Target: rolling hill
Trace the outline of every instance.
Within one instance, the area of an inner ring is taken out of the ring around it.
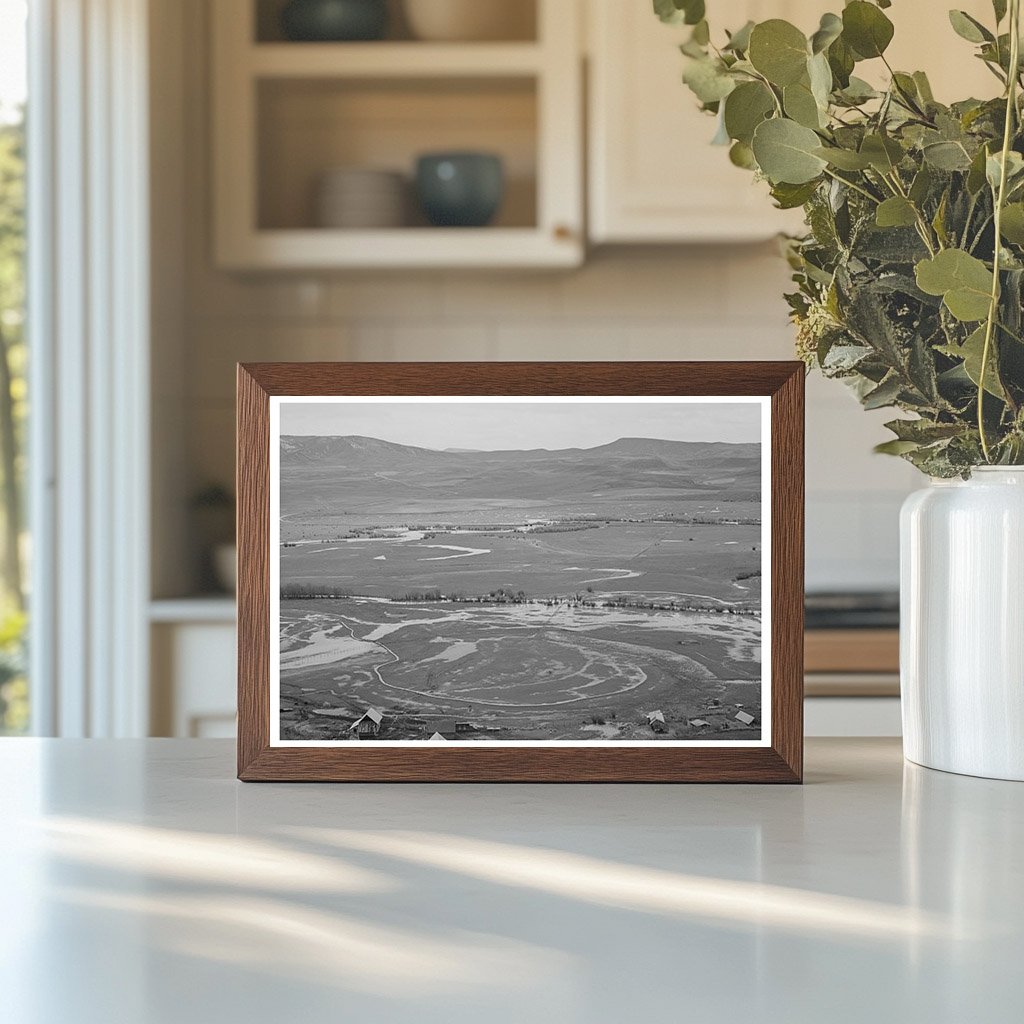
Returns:
[[[499,451],[439,451],[360,436],[289,436],[281,437],[282,512],[293,514],[316,508],[355,509],[385,513],[399,510],[404,503],[414,501],[417,508],[468,500],[529,500],[554,502],[690,498],[755,501],[760,497],[760,445],[671,441],[649,438],[624,438],[594,448],[546,449]]]

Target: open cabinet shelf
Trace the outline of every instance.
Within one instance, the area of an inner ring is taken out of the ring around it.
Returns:
[[[263,41],[255,20],[266,13],[251,0],[219,0],[213,9],[213,68],[214,250],[218,266],[241,270],[424,267],[572,267],[583,261],[581,67],[577,5],[558,0],[537,0],[537,38],[531,42],[431,43],[403,39],[364,43],[305,43]],[[486,228],[431,227],[415,201],[414,177],[417,158],[427,152],[489,152],[501,157],[506,182],[500,211]],[[399,173],[407,193],[400,226],[351,229],[321,226],[314,197],[324,176],[340,167]]]
[[[446,77],[471,76],[541,75],[544,69],[544,50],[535,43],[478,43],[446,44],[400,41],[399,42],[298,44],[292,43],[258,44],[250,47],[247,62],[254,77],[337,78],[342,69],[345,76],[373,78],[398,78],[442,75]]]

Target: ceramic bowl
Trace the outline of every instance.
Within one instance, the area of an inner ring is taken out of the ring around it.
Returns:
[[[281,15],[282,29],[286,38],[293,41],[366,41],[381,39],[387,30],[388,16],[387,0],[290,0],[283,9]]]
[[[322,228],[355,229],[397,228],[405,225],[408,203],[408,187],[406,177],[396,172],[366,168],[353,167],[333,169],[324,173],[320,180],[316,197],[316,223]]]
[[[416,187],[418,197],[427,219],[435,226],[468,227],[484,226],[491,222],[497,213],[504,196],[504,173],[502,159],[494,154],[478,152],[448,152],[422,155],[417,162]]]

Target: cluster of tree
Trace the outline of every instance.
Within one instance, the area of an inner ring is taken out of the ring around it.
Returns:
[[[575,522],[561,524],[541,525],[530,527],[528,532],[536,534],[554,534],[583,531],[600,528],[607,524],[596,522]]]
[[[760,578],[762,574],[760,569],[755,571],[740,573],[733,579],[737,582],[751,579]]]
[[[410,602],[412,603],[445,601],[450,599],[436,589],[422,592],[412,591],[408,592],[400,596],[393,596],[388,599],[397,602]]]
[[[436,589],[422,592],[412,591],[400,596],[393,596],[388,599],[397,602],[408,602],[412,603],[425,602],[447,601],[453,603],[490,604],[506,604],[513,603],[518,604],[531,603],[525,591],[515,591],[505,588],[500,588],[485,595],[475,596],[467,596],[461,592],[446,595]]]
[[[614,598],[597,605],[583,601],[586,606],[621,609],[681,611],[693,613],[759,615],[761,611],[756,606],[743,604],[726,606],[701,604],[692,602],[654,602],[623,596]]]
[[[280,596],[282,600],[338,599],[344,599],[354,596],[351,590],[324,582],[313,584],[287,583],[280,587]]]
[[[761,611],[756,606],[743,604],[726,606],[686,602],[651,601],[625,595],[601,601],[581,593],[569,596],[560,595],[546,598],[531,598],[524,590],[514,591],[509,588],[499,588],[485,595],[469,596],[461,592],[446,594],[437,589],[422,591],[409,591],[400,595],[389,595],[388,600],[397,603],[415,603],[442,602],[470,604],[535,604],[550,608],[566,605],[570,607],[646,610],[681,611],[695,613],[758,615]],[[284,584],[281,588],[281,599],[286,600],[345,599],[369,596],[357,594],[348,589],[325,583],[312,584]]]

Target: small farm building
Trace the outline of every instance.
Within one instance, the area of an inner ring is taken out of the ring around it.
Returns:
[[[378,735],[383,718],[382,713],[371,707],[358,719],[350,726],[350,731],[355,733],[360,738],[370,737]]]
[[[744,711],[740,711],[733,717],[738,721],[744,725],[750,726],[755,720],[754,716]]]
[[[646,715],[648,723],[653,731],[661,733],[666,731],[666,723],[664,715],[660,709],[656,711],[650,712]]]

